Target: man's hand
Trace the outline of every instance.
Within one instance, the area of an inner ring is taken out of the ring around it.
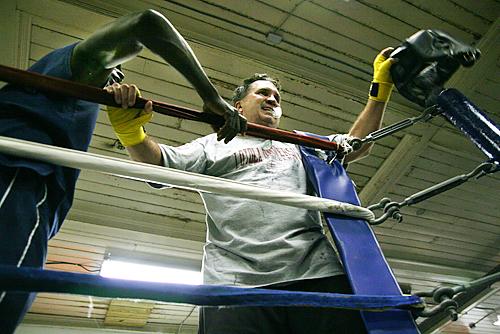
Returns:
[[[220,129],[214,128],[215,131],[217,131],[217,140],[221,140],[223,139],[226,144],[231,140],[239,133],[245,133],[247,129],[247,121],[245,117],[240,114],[237,110],[228,103],[221,98],[217,103],[209,104],[211,105],[205,104],[203,107],[203,111],[221,115],[224,117],[225,121],[224,125]]]
[[[141,143],[145,140],[146,136],[143,125],[149,122],[153,116],[152,109],[152,102],[148,101],[143,110],[131,108],[136,102],[136,97],[141,95],[138,89],[135,85],[122,84],[122,85],[116,83],[103,89],[114,95],[115,102],[121,105],[121,108],[108,106],[107,111],[110,122],[118,138],[123,146],[127,147],[136,145]]]
[[[373,63],[374,72],[373,79],[369,94],[369,99],[381,102],[387,102],[389,99],[394,85],[391,76],[390,72],[390,68],[396,60],[389,57],[392,52],[395,49],[390,47],[383,50],[378,54]]]

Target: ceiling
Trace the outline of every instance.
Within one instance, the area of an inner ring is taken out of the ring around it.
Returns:
[[[363,107],[371,77],[371,63],[378,51],[388,46],[396,46],[416,31],[428,28],[439,29],[482,49],[482,58],[474,67],[458,71],[447,85],[459,89],[498,123],[500,34],[499,29],[500,2],[496,0],[384,0],[304,0],[180,0],[170,1],[66,0],[19,0],[0,2],[4,18],[0,24],[0,35],[5,46],[0,52],[1,64],[25,68],[51,50],[81,39],[114,18],[134,11],[152,8],[164,13],[186,38],[209,76],[223,97],[228,98],[240,80],[256,72],[266,72],[282,80],[284,113],[281,128],[287,130],[299,129],[320,134],[346,132]],[[205,234],[204,208],[197,193],[176,189],[158,191],[138,182],[90,171],[82,171],[72,209],[60,233],[50,243],[47,268],[79,272],[98,272],[105,257],[118,255],[158,263],[176,263],[189,268],[199,268]],[[399,282],[411,285],[412,291],[430,290],[437,286],[462,284],[498,270],[500,261],[500,176],[492,175],[468,182],[439,196],[402,210],[404,223],[389,221],[373,229]],[[372,204],[385,197],[400,201],[412,194],[451,177],[468,172],[487,159],[462,134],[439,118],[416,125],[378,142],[369,157],[348,167],[364,205]],[[39,294],[18,333],[68,333],[123,332],[196,333],[197,313],[193,306],[68,295]],[[201,100],[186,80],[154,54],[146,50],[124,66],[126,82],[138,84],[145,97],[201,110]],[[495,285],[469,298],[458,321],[454,323],[436,318],[419,322],[425,333],[499,333],[492,324],[496,317],[494,309],[500,307],[500,287]],[[212,131],[207,125],[156,114],[147,132],[164,144],[179,145]],[[106,116],[100,113],[90,152],[127,159],[126,152],[118,147]],[[421,109],[395,93],[388,107],[384,121],[385,125],[420,114]],[[272,36],[279,36],[280,44],[271,44]],[[473,329],[468,325],[480,320]]]

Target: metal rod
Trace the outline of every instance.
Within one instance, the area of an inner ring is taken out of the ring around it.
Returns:
[[[357,138],[351,140],[350,143],[354,150],[358,150],[362,145],[366,143],[370,143],[383,138],[396,132],[400,131],[413,125],[418,122],[423,121],[427,121],[436,116],[431,112],[436,109],[434,107],[430,107],[424,110],[423,114],[417,117],[409,118],[390,125],[375,131],[369,134],[364,138],[361,139]]]

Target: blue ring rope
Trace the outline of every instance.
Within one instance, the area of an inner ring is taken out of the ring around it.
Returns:
[[[13,266],[0,265],[0,290],[24,292],[40,292],[65,293],[115,298],[126,298],[143,299],[167,302],[209,306],[306,306],[356,309],[378,311],[387,309],[415,307],[422,304],[421,298],[417,296],[385,296],[363,295],[350,295],[330,293],[301,292],[253,288],[244,288],[214,285],[192,285],[157,283],[105,278],[97,275],[47,270],[25,267],[17,268]]]

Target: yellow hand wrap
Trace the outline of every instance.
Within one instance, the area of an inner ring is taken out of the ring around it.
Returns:
[[[138,109],[125,109],[107,106],[107,111],[108,117],[118,139],[119,139],[123,146],[127,147],[139,144],[143,142],[146,136],[143,125],[147,123],[151,120],[153,113],[146,113],[142,110]]]
[[[374,74],[369,93],[369,99],[381,102],[387,102],[389,99],[394,85],[390,73],[390,69],[392,62],[388,59],[381,53],[375,58],[373,64]]]

